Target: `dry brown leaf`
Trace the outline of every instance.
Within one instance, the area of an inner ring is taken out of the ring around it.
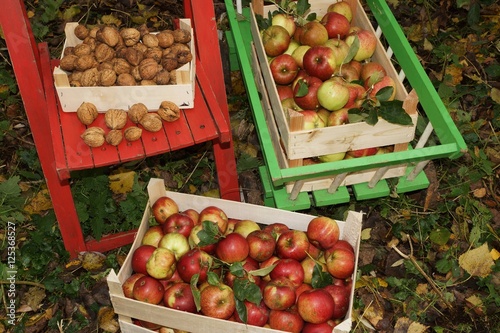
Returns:
[[[427,332],[429,327],[421,324],[417,322],[412,322],[408,330],[408,333],[420,333]]]
[[[79,256],[82,261],[82,267],[86,270],[90,272],[96,272],[104,270],[106,268],[105,265],[106,256],[104,254],[96,252],[85,252]]]
[[[481,298],[476,295],[469,296],[471,297],[466,298],[467,304],[470,308],[474,310],[478,315],[480,315],[484,314],[484,307]]]
[[[109,176],[110,188],[113,193],[118,194],[123,194],[131,192],[133,187],[135,175],[135,171],[130,171],[120,168],[116,173]]]
[[[379,321],[384,319],[384,309],[377,303],[379,302],[373,302],[369,307],[365,309],[364,316],[372,325],[376,327]]]
[[[41,288],[37,287],[30,287],[27,292],[23,295],[21,302],[21,304],[25,306],[20,308],[19,312],[23,312],[36,311],[41,307],[42,303],[46,296],[45,290]],[[23,311],[20,310],[22,309]]]
[[[474,276],[484,277],[488,276],[491,272],[494,262],[492,258],[487,244],[486,243],[481,246],[475,249],[470,250],[460,255],[459,260],[459,265],[471,275]]]
[[[115,319],[115,314],[113,308],[111,307],[101,307],[98,312],[98,322],[99,328],[107,332],[113,333],[117,332],[120,328],[119,324],[116,318]]]
[[[25,211],[31,215],[32,214],[39,214],[42,212],[52,208],[52,202],[50,196],[50,195],[47,189],[43,189],[36,194],[24,208]]]
[[[429,288],[428,284],[421,283],[420,285],[419,283],[416,289],[416,293],[419,295],[424,295],[428,293],[429,292]]]
[[[474,197],[478,198],[482,198],[486,196],[487,192],[486,188],[477,188],[479,189],[475,189],[473,192]]]

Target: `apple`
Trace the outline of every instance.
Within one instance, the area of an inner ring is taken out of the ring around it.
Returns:
[[[270,275],[271,281],[284,277],[293,283],[294,287],[296,288],[301,285],[304,281],[304,270],[302,264],[297,260],[289,258],[281,259],[275,262],[275,266],[276,265],[269,275]]]
[[[335,304],[335,308],[332,317],[333,319],[337,319],[345,317],[349,308],[350,298],[350,288],[345,286],[337,285],[333,284],[324,287],[323,289],[327,291],[331,295],[333,299]]]
[[[341,109],[345,106],[349,99],[349,92],[348,88],[344,85],[342,78],[334,77],[323,82],[319,87],[317,93],[317,98],[320,105],[326,109],[332,111]]]
[[[265,226],[262,230],[270,232],[273,237],[277,240],[281,234],[282,233],[285,231],[291,230],[290,229],[286,224],[278,222],[276,222]]]
[[[199,212],[197,210],[190,208],[185,210],[181,213],[188,215],[193,221],[195,225],[198,223],[199,219]]]
[[[359,84],[352,82],[347,82],[349,83],[345,83],[345,87],[347,87],[349,91],[349,98],[344,108],[348,108],[357,107],[361,106],[366,97],[366,89],[362,86]]]
[[[173,199],[166,196],[162,196],[155,201],[152,206],[152,212],[154,217],[158,224],[163,224],[169,216],[180,211],[177,204]]]
[[[278,239],[276,246],[276,252],[278,256],[283,259],[290,258],[299,261],[303,260],[307,256],[307,252],[310,243],[305,232],[298,230],[289,230],[282,233]]]
[[[262,262],[272,257],[274,253],[276,245],[276,240],[270,232],[266,230],[255,230],[247,235],[246,239],[248,243],[249,247],[249,252],[248,256],[253,259],[259,262]]]
[[[303,58],[305,54],[311,47],[312,46],[306,45],[299,45],[291,54],[292,56],[295,60],[299,67],[300,68],[304,68],[303,65]]]
[[[328,271],[333,277],[341,279],[345,279],[351,276],[354,271],[355,265],[355,254],[351,251],[343,248],[339,248],[332,251],[325,251],[324,256]]]
[[[146,264],[147,273],[152,277],[159,279],[168,279],[172,277],[176,269],[176,260],[174,252],[168,249],[159,247],[154,250],[151,256],[148,260]]]
[[[342,160],[345,158],[346,152],[338,152],[340,153],[335,153],[318,156],[318,160],[324,163],[329,162],[333,162],[337,161]]]
[[[143,276],[138,279],[135,283],[133,289],[133,298],[136,300],[141,301],[152,304],[159,304],[163,300],[164,288],[162,284],[156,279],[152,277],[148,276]]]
[[[329,39],[335,38],[340,39],[344,39],[349,32],[350,28],[350,21],[343,15],[337,12],[332,11],[327,13],[321,18],[320,23],[326,28],[328,35]]]
[[[371,31],[363,29],[356,30],[351,28],[352,32],[345,38],[345,42],[350,46],[353,44],[356,37],[359,39],[359,48],[355,55],[353,59],[357,61],[361,61],[369,59],[374,53],[377,45],[377,38]]]
[[[287,332],[296,333],[300,333],[304,326],[304,322],[294,306],[292,308],[285,310],[271,310],[269,316],[269,324],[270,328]]]
[[[132,256],[132,260],[131,265],[134,272],[139,273],[146,275],[149,273],[147,273],[146,264],[147,262],[153,253],[156,249],[156,247],[151,245],[141,245],[135,249],[133,254]]]
[[[282,107],[285,112],[288,108],[289,109],[296,111],[303,111],[303,109],[297,105],[294,98],[293,97],[291,98],[287,98],[282,101],[281,102]],[[293,92],[292,93],[293,95]]]
[[[326,126],[325,122],[323,120],[315,110],[305,110],[300,112],[303,117],[303,125],[302,129],[305,130],[309,130],[317,128],[322,128]]]
[[[200,290],[200,309],[201,313],[209,317],[221,319],[227,319],[231,317],[235,311],[236,305],[233,290],[228,286],[222,283],[218,285],[208,285]]]
[[[308,257],[304,258],[300,263],[302,267],[304,272],[304,276],[303,281],[307,284],[311,284],[314,270],[316,264],[319,264],[322,269],[323,272],[328,272],[325,264],[314,259],[308,256]]]
[[[308,74],[316,77],[324,81],[331,77],[334,73],[336,66],[337,60],[335,57],[333,49],[329,47],[320,45],[311,47],[304,55],[303,62],[303,67]]]
[[[374,155],[378,152],[378,148],[377,147],[373,147],[371,148],[366,148],[354,150],[347,152],[347,155],[354,158],[362,157],[366,156],[370,156]]]
[[[226,235],[233,232],[234,230],[234,228],[237,222],[241,220],[240,219],[228,218],[228,225],[225,232]]]
[[[264,269],[269,267],[275,264],[280,258],[275,255],[273,255],[268,259],[261,262],[260,263],[259,267],[260,269]],[[262,281],[270,281],[270,276],[269,274],[267,275],[262,277]]]
[[[309,240],[312,244],[319,247],[320,249],[325,250],[331,247],[339,240],[340,234],[340,229],[337,221],[331,218],[324,216],[319,216],[312,219],[308,224],[306,233]]]
[[[298,299],[298,298],[303,292],[308,290],[312,290],[313,288],[311,284],[303,282],[300,286],[296,288],[296,299]]]
[[[166,307],[174,309],[188,312],[192,313],[196,313],[197,309],[191,287],[189,283],[181,282],[176,282],[171,285],[165,290],[163,298],[163,302]]]
[[[364,81],[365,90],[372,86],[376,83],[380,81],[383,77],[387,75],[384,67],[380,63],[373,61],[362,64],[360,75],[360,79]]]
[[[296,76],[299,70],[299,67],[294,58],[290,55],[285,53],[279,55],[272,59],[269,65],[272,76],[276,84],[285,85],[292,83]]]
[[[327,12],[335,12],[341,14],[345,16],[349,22],[351,22],[353,17],[353,12],[351,6],[348,2],[344,1],[339,1],[337,2],[329,5],[327,9]]]
[[[236,277],[229,269],[224,275],[224,283],[233,288],[235,279],[247,279],[255,284],[259,285],[261,281],[261,276],[254,276],[248,272],[254,271],[259,269],[259,263],[251,258],[247,258],[242,262],[242,266],[244,271],[244,277]]]
[[[318,259],[323,256],[323,251],[321,250],[317,247],[310,243],[308,251],[309,256],[313,258],[314,259]]]
[[[151,245],[157,247],[159,242],[163,236],[164,235],[163,228],[161,225],[156,225],[148,228],[143,237],[141,243],[143,245]]]
[[[333,320],[328,320],[328,321],[321,323],[316,324],[310,323],[305,323],[301,333],[329,333],[333,332],[333,328],[337,325],[336,324]]]
[[[308,45],[312,47],[321,45],[325,43],[328,39],[328,32],[324,26],[320,22],[316,21],[310,21],[303,25],[300,34],[299,39],[299,43],[304,45]]]
[[[202,246],[198,246],[200,240],[197,233],[203,230],[203,226],[200,224],[198,224],[193,227],[189,236],[188,239],[189,244],[191,249],[198,248],[210,254],[212,254],[215,252],[216,244],[210,244]]]
[[[239,220],[235,225],[234,230],[233,232],[241,235],[246,238],[250,233],[257,230],[261,230],[261,229],[258,223],[252,220]]]
[[[297,308],[298,312],[304,321],[307,322],[316,324],[325,322],[331,318],[334,312],[335,306],[334,300],[330,294],[330,293],[323,289],[314,289],[305,291],[297,298]]]
[[[290,84],[286,85],[276,85],[276,90],[277,88],[278,95],[280,102],[288,98],[292,98],[293,100],[293,90]]]
[[[189,251],[182,256],[177,262],[177,271],[181,279],[185,282],[190,283],[193,275],[197,274],[199,275],[198,280],[199,283],[204,283],[207,279],[207,272],[211,269],[213,262],[213,258],[206,252],[197,248],[196,248]]]
[[[283,13],[277,13],[272,17],[271,22],[272,25],[277,25],[281,26],[287,30],[290,36],[293,36],[295,32],[296,28],[296,24],[294,19],[293,16],[287,15]]]
[[[350,48],[344,40],[332,38],[328,40],[322,45],[332,49],[334,56],[336,60],[336,68],[339,68],[343,63],[349,52],[349,48]]]
[[[358,81],[360,80],[360,71],[354,63],[352,61],[345,64],[339,65],[336,70],[335,73],[336,76],[339,76],[346,80],[347,82]]]
[[[267,324],[269,316],[270,309],[266,306],[263,300],[258,304],[246,300],[242,303],[244,303],[246,309],[247,319],[246,324],[256,326],[262,327]],[[243,322],[243,321],[235,310],[235,320],[238,322]]]
[[[266,54],[271,57],[275,57],[285,52],[289,46],[290,41],[291,37],[287,30],[283,27],[279,25],[272,25],[262,31],[262,41],[264,48]]]
[[[283,54],[285,54],[292,55],[293,53],[300,45],[298,42],[293,39],[291,39],[288,47]]]
[[[163,230],[164,234],[173,233],[179,233],[185,236],[186,238],[189,237],[191,231],[194,226],[194,222],[190,216],[184,213],[175,213],[168,217],[163,226]]]
[[[249,246],[247,241],[245,237],[238,233],[232,233],[227,235],[223,238],[218,241],[215,251],[216,256],[221,260],[227,263],[231,263],[240,262],[244,260],[248,257],[249,251]]]
[[[296,300],[295,286],[292,281],[285,277],[280,277],[275,279],[271,279],[264,287],[262,294],[264,302],[268,308],[276,310],[284,310],[290,307],[295,304]]]
[[[208,206],[203,209],[199,214],[199,224],[201,224],[205,221],[209,221],[217,224],[219,230],[223,235],[227,228],[228,222],[228,218],[226,214],[223,210],[218,207],[214,206]]]
[[[159,279],[159,280],[162,284],[164,286],[165,290],[171,285],[177,282],[183,282],[183,281],[180,277],[178,272],[177,269],[176,269],[174,273],[170,278],[166,279]]]
[[[159,247],[171,250],[174,253],[176,261],[177,260],[191,249],[187,238],[183,234],[174,232],[172,233],[168,233],[163,236],[159,243]]]
[[[142,277],[147,275],[140,273],[135,273],[126,279],[122,285],[122,289],[125,297],[129,298],[133,298],[133,288],[136,281]]]
[[[307,76],[300,79],[295,83],[294,88],[294,100],[298,106],[304,110],[314,110],[318,108],[320,104],[319,102],[318,95],[319,89],[323,82],[322,80],[316,77],[312,76]]]
[[[386,75],[379,81],[372,85],[369,95],[371,98],[376,97],[376,94],[383,88],[387,87],[391,87],[393,88],[392,93],[388,99],[385,100],[387,101],[391,101],[395,99],[397,86],[396,87],[396,83],[393,78],[387,75]]]
[[[161,329],[161,325],[151,322],[142,320],[138,320],[134,319],[133,322],[138,326],[145,328],[149,330],[153,330],[153,331]]]
[[[338,110],[330,112],[329,117],[328,117],[326,122],[326,126],[337,126],[342,125],[348,122],[348,110],[347,108],[343,108]]]

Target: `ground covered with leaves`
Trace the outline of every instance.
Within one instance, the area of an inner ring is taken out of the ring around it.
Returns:
[[[349,208],[365,212],[355,302],[353,332],[500,332],[500,136],[500,40],[499,4],[492,0],[436,0],[406,1],[390,0],[389,4],[467,144],[468,152],[456,160],[435,160],[426,167],[425,172],[431,183],[428,189],[405,195],[393,194],[387,198],[312,209],[306,213],[327,215],[341,219]],[[73,261],[69,259],[64,249],[15,81],[3,37],[0,41],[0,156],[0,184],[1,294],[0,332],[116,332],[118,328],[109,298],[105,278],[111,268],[117,270],[127,253],[127,247],[103,254],[88,253]],[[202,195],[218,196],[214,164],[210,145],[203,144],[180,151],[116,167],[82,172],[74,177],[72,190],[86,236],[96,238],[104,234],[130,229],[138,225],[147,200],[145,186],[151,177],[163,178],[171,190]],[[173,17],[182,17],[182,7],[177,1],[121,0],[92,2],[53,0],[26,1],[37,40],[48,41],[55,56],[59,56],[64,38],[63,29],[65,22],[79,20],[88,24],[111,23],[128,26],[145,23],[156,28],[169,26]],[[248,101],[238,72],[228,73],[227,86],[240,180],[247,202],[263,204],[257,169],[262,161]],[[8,261],[11,224],[16,224],[15,240],[16,262],[16,326],[11,325],[6,314],[10,291]],[[225,9],[222,1],[214,1],[219,18]],[[220,29],[227,29],[227,23],[220,19]]]

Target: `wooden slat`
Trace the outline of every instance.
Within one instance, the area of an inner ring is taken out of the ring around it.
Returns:
[[[140,159],[145,157],[145,154],[142,139],[136,141],[130,142],[124,138],[122,142],[117,146],[120,160],[121,162],[125,162]],[[123,132],[130,127],[137,126],[133,122],[128,119],[127,123],[123,130]]]
[[[176,150],[190,146],[194,144],[194,140],[187,120],[185,114],[184,110],[181,109],[180,118],[173,122],[164,122],[164,129],[169,141],[171,150]],[[195,109],[199,103],[195,98]],[[193,108],[188,111],[193,113]]]

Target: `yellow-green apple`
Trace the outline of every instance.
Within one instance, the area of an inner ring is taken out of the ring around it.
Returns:
[[[173,276],[176,269],[176,260],[174,252],[168,249],[159,247],[154,250],[151,256],[148,260],[146,264],[146,268],[148,275],[157,279],[168,279]]]
[[[306,232],[299,230],[290,230],[282,232],[277,241],[276,250],[277,256],[283,259],[290,258],[299,261],[303,260],[307,256],[307,252],[310,243],[307,237]]]
[[[317,111],[313,110],[305,110],[300,112],[303,118],[303,125],[302,129],[305,130],[309,130],[317,128],[322,128],[326,126],[322,118],[318,115]]]
[[[246,300],[242,303],[244,303],[246,311],[246,320],[245,324],[250,325],[261,327],[267,324],[269,317],[269,313],[270,309],[266,306],[263,300],[258,304]],[[238,322],[243,323],[243,321],[238,314],[238,312],[235,312],[235,320]]]
[[[193,313],[197,312],[197,309],[193,294],[189,283],[181,282],[175,282],[166,289],[164,293],[163,302],[166,307],[182,311]]]
[[[322,45],[329,47],[333,50],[335,59],[336,59],[336,71],[337,71],[341,68],[339,68],[343,63],[347,56],[350,48],[345,41],[341,39],[331,38],[324,44]]]
[[[147,275],[148,273],[147,274],[146,264],[149,259],[153,253],[155,251],[156,247],[152,245],[141,245],[135,249],[132,255],[132,260],[131,264],[133,271],[137,273],[141,273]]]
[[[225,232],[226,235],[233,232],[235,227],[236,223],[240,221],[240,219],[230,218],[228,218],[228,225]]]
[[[376,97],[376,94],[382,89],[386,87],[392,87],[392,93],[386,101],[390,101],[394,100],[396,95],[397,89],[396,83],[392,77],[388,75],[387,75],[382,78],[382,79],[371,86],[371,89],[369,95],[371,98]]]
[[[293,16],[287,15],[283,13],[277,13],[272,17],[271,22],[272,25],[278,25],[284,27],[288,32],[290,36],[293,36],[295,32],[296,28],[296,24],[294,19]]]
[[[337,221],[329,217],[325,216],[319,216],[312,219],[308,224],[306,234],[310,242],[321,249],[325,250],[331,247],[339,240],[340,234],[340,229]]]
[[[268,231],[264,230],[256,230],[248,234],[246,238],[249,245],[249,257],[259,262],[263,262],[273,256],[275,249],[276,245],[276,241],[272,234]]]
[[[327,122],[328,118],[329,117],[331,112],[323,108],[319,108],[316,112],[317,112],[317,114],[321,119],[325,125],[326,126],[327,126]]]
[[[185,282],[190,283],[191,279],[194,274],[199,274],[198,282],[201,284],[207,280],[207,272],[211,269],[213,262],[213,257],[206,252],[196,248],[189,251],[180,258],[177,263],[177,271],[181,279]]]
[[[359,40],[359,48],[356,53],[353,59],[357,61],[362,61],[370,58],[374,54],[377,44],[377,38],[371,31],[363,29],[359,29],[359,30],[349,34],[345,39],[346,43],[351,46],[356,38]]]
[[[166,196],[162,196],[155,201],[152,206],[152,212],[154,217],[158,224],[163,224],[169,216],[180,211],[177,204],[172,198]]]
[[[311,47],[312,46],[306,45],[299,45],[291,54],[300,68],[303,68],[303,58],[305,54]]]
[[[148,228],[148,229],[145,233],[142,239],[141,244],[144,245],[151,245],[157,247],[159,242],[163,236],[164,235],[163,228],[161,225],[155,225]]]
[[[281,103],[283,110],[292,109],[290,110],[299,111],[303,111],[303,109],[297,105],[294,98],[293,97],[291,98],[287,98],[281,101]]]
[[[262,293],[263,298],[264,302],[269,309],[280,310],[284,310],[290,307],[295,304],[296,300],[295,286],[288,278],[284,277],[280,277],[270,280],[264,287]]]
[[[331,112],[327,120],[326,125],[327,126],[337,126],[342,125],[348,122],[348,109],[346,108],[342,108],[342,109],[334,111]]]
[[[324,108],[331,111],[338,110],[345,106],[349,99],[349,89],[345,85],[343,79],[338,77],[334,77],[323,82],[319,87],[317,93],[317,98],[320,105]]]
[[[307,73],[311,76],[317,77],[323,81],[328,79],[334,74],[337,62],[332,48],[325,46],[320,45],[316,46],[312,46],[304,55],[303,62],[303,67]]]
[[[201,313],[209,317],[221,319],[227,319],[231,317],[236,309],[236,306],[233,289],[222,283],[218,285],[206,285],[200,292],[200,309]]]
[[[322,17],[320,22],[326,28],[329,38],[344,39],[349,32],[350,28],[350,23],[348,19],[343,15],[339,13],[331,11],[333,12],[328,12]]]
[[[305,284],[311,284],[314,270],[316,264],[320,265],[322,271],[324,272],[328,272],[325,264],[314,259],[308,256],[300,262],[304,271],[304,280],[303,280]]]
[[[162,284],[156,279],[152,277],[148,276],[143,276],[138,279],[135,283],[133,289],[133,298],[136,300],[141,301],[152,304],[159,304],[163,300],[164,288]]]
[[[268,56],[273,57],[277,56],[285,52],[289,46],[290,40],[290,36],[287,30],[283,27],[279,25],[272,25],[261,32],[262,40],[265,52]]]
[[[204,221],[209,221],[217,225],[220,232],[224,234],[227,228],[228,222],[228,218],[225,212],[221,208],[214,206],[206,206],[199,214],[199,224],[203,224]]]
[[[308,45],[312,47],[324,44],[328,39],[328,33],[326,29],[320,22],[316,21],[311,21],[303,25],[300,35],[299,43],[304,45]]]
[[[140,273],[134,273],[129,277],[128,277],[122,285],[122,289],[125,297],[129,298],[133,298],[133,289],[135,282],[141,278],[142,277],[147,275]]]
[[[180,213],[175,213],[168,217],[164,224],[162,225],[164,234],[173,233],[179,233],[185,236],[185,237],[189,237],[191,231],[195,224],[195,223],[190,216],[184,213],[178,212]]]
[[[362,69],[363,63],[359,61],[353,60],[351,60],[348,64],[356,69],[360,76],[360,74]]]
[[[329,292],[328,292],[323,289],[313,289],[308,291],[304,291],[297,299],[297,308],[300,315],[306,323],[307,322],[317,324],[325,322],[331,318],[334,312],[335,308],[335,304],[333,299]]]
[[[360,74],[360,78],[364,83],[365,88],[367,89],[373,85],[381,80],[386,74],[386,69],[378,62],[372,61],[363,64],[361,70]]]
[[[158,247],[167,249],[171,250],[174,254],[177,261],[179,258],[190,250],[190,246],[187,237],[180,233],[172,232],[173,233],[168,233],[163,236],[159,243]]]
[[[249,246],[247,241],[245,237],[240,234],[234,232],[227,235],[223,238],[218,241],[215,251],[216,256],[221,260],[225,262],[230,263],[240,262],[244,260],[248,257],[249,250]]]
[[[258,223],[252,220],[243,219],[245,220],[241,220],[236,223],[233,232],[236,233],[241,234],[242,236],[246,238],[251,232],[261,229]]]
[[[291,39],[288,47],[283,54],[287,54],[292,55],[295,50],[300,46],[299,42],[298,42],[293,39]]]
[[[200,246],[198,245],[200,241],[198,234],[202,229],[203,231],[203,226],[202,224],[198,224],[193,227],[189,236],[188,239],[189,244],[191,249],[198,248],[210,254],[214,253],[216,247],[216,243]]]
[[[359,107],[365,99],[366,97],[366,89],[361,85],[357,83],[351,82],[346,82],[344,87],[347,87],[349,91],[349,98],[347,102],[344,107],[345,108]]]
[[[350,293],[350,289],[348,287],[339,285],[332,284],[322,288],[327,291],[331,295],[334,300],[335,304],[335,308],[334,312],[332,316],[333,319],[337,319],[344,318],[349,308]]]
[[[347,156],[355,158],[369,156],[375,155],[378,151],[378,148],[376,147],[372,147],[370,148],[365,148],[354,150],[347,152]]]
[[[327,9],[327,12],[335,12],[339,13],[343,15],[347,18],[349,22],[351,22],[353,17],[353,12],[351,6],[348,2],[344,1],[340,1],[329,5]]]
[[[269,316],[269,327],[273,329],[287,332],[296,333],[300,333],[304,326],[304,322],[299,314],[296,309],[296,307],[294,307],[284,310],[271,310]]]
[[[293,90],[291,86],[292,85],[276,85],[276,87],[278,94],[279,100],[282,101],[287,98],[292,98],[293,100]]]
[[[344,158],[346,154],[345,152],[338,152],[340,153],[335,153],[318,156],[318,160],[319,160],[322,162],[333,162],[338,161],[344,159]]]
[[[299,71],[299,67],[295,60],[291,55],[287,54],[281,54],[272,59],[269,65],[270,67],[271,74],[276,84],[283,85],[287,85],[293,82]]]
[[[274,223],[267,225],[262,229],[269,232],[270,232],[276,240],[278,239],[281,234],[285,231],[291,230],[290,229],[286,224],[278,222],[274,222]]]
[[[296,81],[294,88],[294,99],[297,105],[304,110],[314,110],[318,108],[320,104],[318,98],[318,91],[323,82],[322,80],[314,76],[306,76]]]
[[[333,277],[340,279],[345,279],[350,277],[354,271],[355,261],[355,255],[353,252],[343,248],[337,248],[330,251],[328,250],[325,251],[324,256],[326,263],[328,271]]]
[[[332,329],[338,324],[333,320],[328,320],[328,321],[321,323],[317,324],[305,322],[307,323],[305,323],[301,333],[330,333],[334,330]]]
[[[291,281],[296,289],[300,285],[304,282],[304,270],[301,262],[295,259],[289,258],[282,258],[275,262],[276,267],[275,265],[274,269],[270,272],[271,281],[279,278],[284,277]]]

